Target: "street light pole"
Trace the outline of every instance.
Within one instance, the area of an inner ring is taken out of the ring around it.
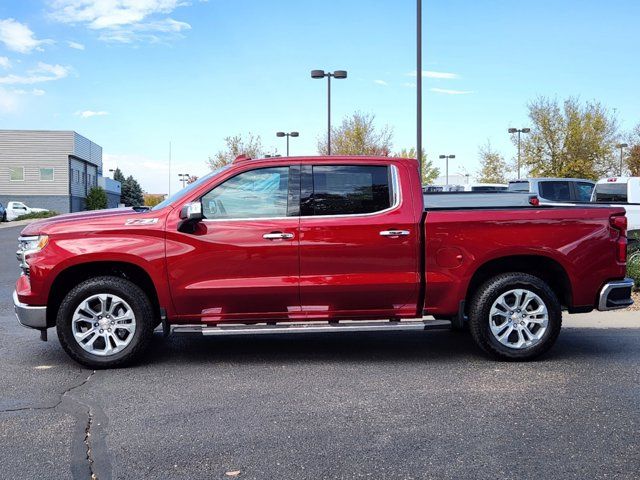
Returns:
[[[446,183],[447,187],[449,185],[449,181],[448,177],[449,177],[448,173],[449,167],[449,159],[454,159],[455,157],[456,156],[451,154],[449,155],[439,155],[440,160],[441,159],[445,159],[446,161]]]
[[[331,155],[331,77],[338,79],[347,79],[347,71],[341,70],[337,70],[333,72],[326,72],[326,74],[324,70],[311,70],[311,77],[314,79],[327,78],[328,91],[327,126],[327,149],[328,155]]]
[[[286,156],[289,157],[289,138],[292,137],[297,137],[299,136],[299,132],[293,131],[295,132],[290,132],[286,133],[281,131],[276,133],[277,138],[278,137],[285,137],[286,135]]]
[[[416,19],[417,23],[416,28],[416,79],[417,93],[416,116],[417,114],[416,123],[417,127],[416,152],[419,164],[420,179],[422,180],[422,104],[422,0],[417,0]]]
[[[183,184],[183,186],[182,188],[184,189],[186,185],[186,183],[189,177],[189,174],[187,173],[180,173],[178,175]]]
[[[518,135],[518,139],[517,174],[517,178],[520,179],[521,154],[521,133],[528,133],[530,132],[530,128],[523,128],[519,129],[513,128],[509,128],[508,131],[510,134],[517,133]]]
[[[616,144],[616,148],[619,148],[620,150],[620,176],[624,175],[623,174],[623,148],[629,147],[627,143],[618,143],[620,144]]]

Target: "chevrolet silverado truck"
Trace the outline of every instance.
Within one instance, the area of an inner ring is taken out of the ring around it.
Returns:
[[[243,157],[193,183],[150,210],[118,209],[64,215],[30,224],[20,234],[18,255],[21,271],[13,297],[19,323],[38,330],[46,341],[47,329],[55,327],[61,345],[74,360],[92,368],[118,367],[139,359],[156,330],[216,335],[312,332],[424,330],[445,325],[460,329],[467,326],[477,345],[491,356],[511,360],[530,360],[551,348],[561,329],[562,311],[577,312],[622,308],[631,304],[632,279],[626,279],[626,220],[624,208],[599,206],[557,207],[531,205],[518,207],[425,207],[416,159],[333,156],[250,159]]]

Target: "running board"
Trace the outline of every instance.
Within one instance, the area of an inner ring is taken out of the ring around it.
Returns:
[[[446,320],[411,320],[409,321],[379,321],[375,322],[353,321],[346,321],[333,323],[319,322],[296,323],[258,324],[247,325],[243,324],[227,324],[215,326],[199,325],[171,325],[171,333],[199,333],[206,336],[211,335],[221,336],[226,335],[286,334],[293,333],[326,333],[368,331],[397,331],[443,329],[451,328],[451,322]]]

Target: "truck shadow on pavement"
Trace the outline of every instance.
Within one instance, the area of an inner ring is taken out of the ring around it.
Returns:
[[[170,362],[198,363],[237,362],[336,362],[462,362],[493,361],[497,363],[506,363],[493,360],[477,348],[468,332],[445,331],[423,332],[371,332],[363,333],[274,335],[254,335],[219,337],[201,337],[185,335],[177,335],[166,338],[156,335],[142,364]],[[640,354],[640,329],[591,329],[571,328],[563,331],[554,347],[537,361],[569,361],[586,358],[610,361],[633,358]]]

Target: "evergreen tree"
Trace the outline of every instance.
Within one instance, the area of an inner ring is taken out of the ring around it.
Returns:
[[[144,205],[144,201],[142,188],[136,180],[130,175],[122,182],[121,197],[121,202],[126,206],[140,206]]]
[[[93,210],[106,209],[108,204],[106,192],[102,187],[97,186],[91,188],[88,193],[86,199],[86,210]]]

